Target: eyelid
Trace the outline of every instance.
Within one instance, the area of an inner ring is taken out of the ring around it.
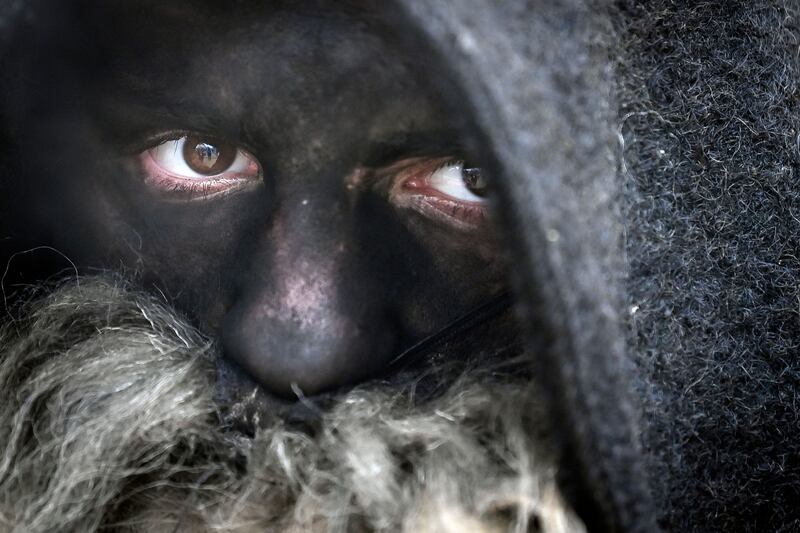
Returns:
[[[144,133],[140,135],[134,140],[127,140],[121,141],[117,144],[119,152],[124,156],[135,156],[145,151],[172,140],[195,133],[194,131],[174,130],[160,130],[156,133]]]
[[[445,130],[438,130],[403,132],[386,137],[370,144],[367,151],[369,155],[364,162],[365,166],[371,168],[386,168],[395,166],[398,162],[422,159],[441,159],[443,154],[448,154],[451,160],[454,155],[463,153],[465,148],[459,138],[459,130]]]
[[[193,135],[223,140],[242,149],[249,154],[254,154],[256,149],[245,140],[237,135],[227,135],[201,128],[197,129],[179,127],[171,129],[152,129],[144,130],[135,136],[135,139],[131,139],[119,141],[115,144],[119,153],[125,156],[133,156],[158,145],[171,140],[176,140],[182,137]]]

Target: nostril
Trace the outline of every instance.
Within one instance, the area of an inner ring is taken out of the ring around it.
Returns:
[[[360,320],[336,313],[311,317],[293,317],[289,312],[285,316],[260,309],[234,308],[225,318],[222,333],[222,344],[225,355],[244,369],[255,380],[273,393],[284,396],[294,396],[297,388],[307,395],[355,384],[381,373],[388,365],[397,345],[397,333],[388,320]]]

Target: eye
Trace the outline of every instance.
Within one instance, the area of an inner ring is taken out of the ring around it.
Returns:
[[[467,164],[462,160],[440,158],[430,159],[416,158],[399,162],[387,170],[393,177],[393,183],[390,194],[390,201],[399,207],[412,209],[432,220],[445,223],[458,229],[474,229],[481,225],[488,216],[487,193],[487,184],[482,170]]]
[[[486,183],[480,168],[466,167],[463,161],[450,161],[443,164],[433,171],[428,179],[428,185],[434,189],[453,199],[467,202],[484,203],[486,194]]]
[[[250,154],[232,144],[213,137],[193,134],[165,141],[141,153],[139,157],[144,175],[144,180],[147,185],[156,190],[189,198],[203,198],[237,189],[260,181],[261,171],[259,164]]]

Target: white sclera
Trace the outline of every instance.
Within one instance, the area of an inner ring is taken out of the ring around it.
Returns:
[[[463,173],[463,162],[445,165],[433,172],[427,181],[429,186],[456,200],[474,203],[485,203],[485,198],[477,195],[468,188]]]

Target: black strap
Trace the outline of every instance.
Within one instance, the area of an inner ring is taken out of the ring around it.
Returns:
[[[471,329],[496,317],[510,308],[512,303],[511,294],[506,291],[495,296],[486,302],[457,318],[439,330],[417,342],[393,358],[387,367],[391,370],[411,364],[428,353],[435,347]]]

